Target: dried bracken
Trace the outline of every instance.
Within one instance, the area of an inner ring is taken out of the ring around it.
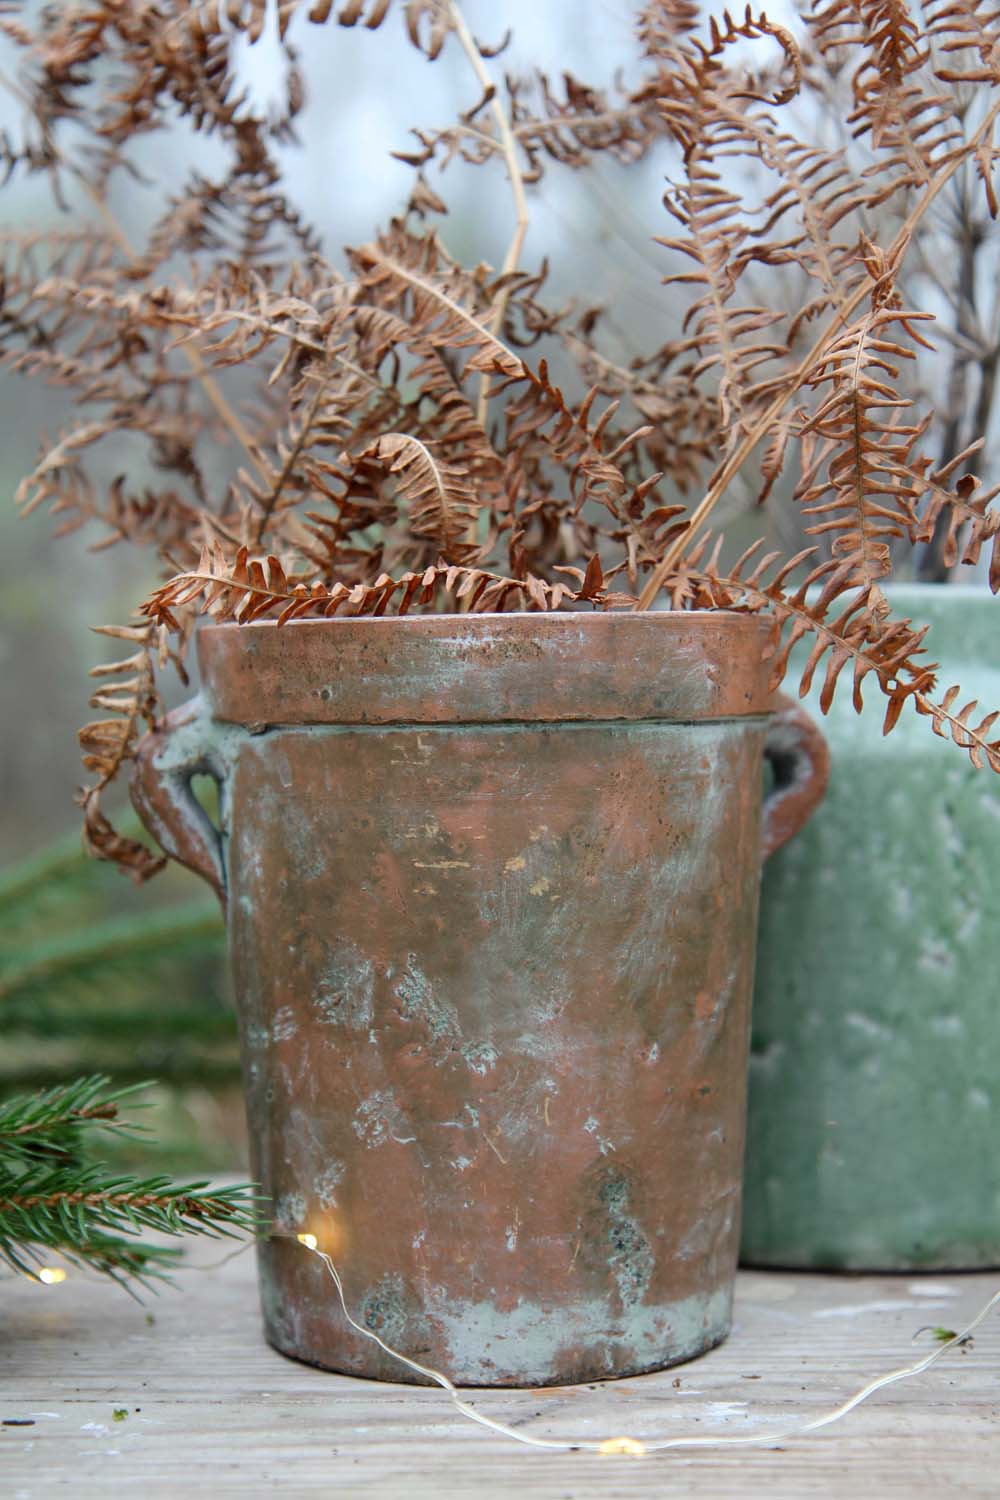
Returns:
[[[18,54],[23,137],[0,139],[6,175],[47,174],[58,200],[84,206],[59,235],[5,234],[0,354],[20,374],[72,392],[78,417],[43,448],[17,495],[25,511],[48,508],[61,532],[88,525],[99,547],[130,540],[159,554],[165,578],[119,635],[131,649],[94,700],[107,717],[82,731],[91,784],[83,794],[89,846],[144,878],[159,862],[112,831],[99,799],[158,710],[154,668],[180,656],[199,615],[240,622],[394,611],[668,607],[771,612],[783,628],[776,677],[799,638],[813,638],[803,691],[822,663],[824,708],[847,667],[857,704],[866,681],[886,694],[888,731],[908,702],[980,764],[1000,769],[993,717],[936,690],[919,627],[892,619],[883,589],[901,547],[934,546],[946,567],[990,554],[990,584],[1000,589],[1000,511],[968,467],[983,435],[952,421],[944,451],[929,452],[933,415],[900,379],[931,334],[930,310],[913,305],[907,274],[931,210],[955,187],[996,216],[994,129],[1000,110],[1000,22],[979,0],[823,0],[789,29],[754,7],[709,15],[691,0],[650,0],[635,15],[641,60],[634,79],[598,89],[574,76],[503,77],[496,63],[505,46],[475,39],[456,0],[68,0],[28,19],[0,4],[0,28]],[[306,88],[296,52],[315,25],[362,27],[377,37],[397,19],[427,60],[454,48],[469,65],[470,107],[398,154],[416,173],[406,213],[348,255],[345,273],[284,191],[275,147],[291,144]],[[660,340],[625,362],[611,355],[600,307],[546,304],[546,267],[523,264],[532,186],[546,173],[586,169],[602,155],[628,166],[654,152],[666,173]],[[141,137],[180,123],[219,148],[165,204],[141,243],[131,244],[111,212],[109,192]],[[511,234],[492,267],[458,263],[438,222],[447,206],[431,176],[457,159],[508,179]],[[788,558],[756,548],[727,564],[716,530],[721,502],[737,480],[762,502],[785,483],[813,545]],[[270,30],[285,59],[280,98],[264,111],[239,84],[235,49]],[[100,482],[95,459],[126,435],[147,445],[154,480]],[[967,325],[957,346],[953,389],[961,395],[976,339]],[[1000,349],[985,350],[979,416],[990,404]],[[838,142],[820,128],[839,89],[847,124]]]

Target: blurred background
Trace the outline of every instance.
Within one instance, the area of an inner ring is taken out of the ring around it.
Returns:
[[[221,920],[202,883],[176,867],[142,889],[81,855],[74,800],[80,774],[75,730],[88,716],[88,669],[110,654],[89,626],[125,621],[153,583],[152,560],[125,548],[88,552],[94,540],[84,531],[54,541],[45,513],[19,519],[11,500],[18,481],[35,461],[42,437],[57,431],[66,411],[61,395],[0,370],[3,445],[0,451],[0,677],[2,700],[0,859],[0,1093],[102,1070],[120,1081],[156,1078],[142,1162],[178,1172],[242,1167],[244,1148],[235,1027],[228,987]],[[411,149],[410,128],[442,126],[478,102],[479,89],[456,45],[431,64],[409,45],[397,15],[376,39],[363,30],[298,25],[297,40],[308,90],[296,146],[281,149],[292,197],[321,231],[328,257],[338,264],[342,245],[363,243],[406,204],[414,175],[389,153]],[[677,293],[660,285],[665,259],[651,237],[670,232],[659,198],[677,159],[665,145],[628,170],[598,156],[583,175],[551,168],[531,197],[531,220],[522,265],[551,262],[549,300],[605,305],[609,356],[627,363],[636,342],[648,349],[677,330]],[[513,42],[493,68],[522,76],[539,68],[557,80],[565,70],[599,87],[635,76],[638,61],[629,0],[539,4],[537,0],[466,0],[465,13],[477,37],[496,42],[510,28]],[[442,184],[432,168],[431,186],[444,192],[451,211],[438,227],[450,252],[468,264],[501,262],[512,228],[512,210],[500,160],[475,170],[454,163]],[[111,207],[135,240],[196,159],[189,134],[180,130],[175,141],[159,135],[141,143],[140,159],[157,192],[120,194]],[[58,226],[61,217],[43,182],[14,176],[4,191],[3,224],[20,231]],[[280,65],[277,45],[266,36],[253,48],[241,46],[236,65],[253,96],[266,101]],[[767,524],[794,545],[796,520],[781,494],[764,520],[742,516],[747,498],[736,485],[729,520],[736,540]],[[107,461],[107,482],[123,471],[135,485],[143,478],[126,441]],[[0,88],[0,128],[18,131],[19,102],[10,88]],[[933,395],[948,392],[946,340],[940,368],[929,367]],[[927,230],[927,259],[934,262],[934,236],[952,233],[944,217]],[[17,65],[0,47],[0,84]],[[204,166],[214,147],[198,140],[196,157]],[[926,285],[923,305],[946,302]],[[135,1165],[136,1148],[116,1146]],[[71,202],[69,216],[87,212]]]

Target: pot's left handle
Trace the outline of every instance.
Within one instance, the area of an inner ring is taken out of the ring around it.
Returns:
[[[766,859],[792,837],[807,821],[823,798],[829,779],[830,758],[827,743],[817,724],[792,698],[782,694],[777,696],[776,707],[767,730],[764,753],[772,768],[774,781],[764,801],[761,852],[762,860]]]
[[[130,791],[139,817],[167,855],[206,879],[216,892],[225,911],[227,898],[226,867],[221,833],[193,793],[191,785],[194,775],[206,774],[214,779],[219,789],[220,813],[224,812],[226,796],[226,769],[211,731],[211,718],[200,696],[167,714],[160,727],[146,735],[137,747]]]

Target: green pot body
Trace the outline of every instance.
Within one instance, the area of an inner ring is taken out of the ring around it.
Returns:
[[[883,698],[866,684],[866,708],[856,716],[846,680],[824,726],[833,758],[828,794],[809,826],[768,864],[764,877],[753,1020],[742,1254],[746,1264],[862,1270],[960,1269],[1000,1264],[1000,1159],[996,1127],[1000,1098],[1000,1017],[996,959],[1000,888],[1000,778],[974,769],[962,750],[933,736],[929,720],[907,712],[889,738],[882,737]],[[994,665],[999,606],[988,594],[970,589],[912,585],[889,590],[894,612],[929,625],[928,658],[940,663],[940,688],[962,683],[961,704],[977,697],[984,711],[1000,704],[1000,674]]]

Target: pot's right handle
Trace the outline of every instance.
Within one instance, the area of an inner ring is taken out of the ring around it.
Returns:
[[[142,822],[167,855],[206,879],[216,892],[225,911],[227,896],[226,871],[222,835],[192,792],[191,781],[197,773],[212,776],[220,790],[220,808],[224,814],[226,794],[226,768],[210,730],[211,721],[200,696],[166,715],[160,727],[147,734],[137,747],[130,790],[132,800]]]
[[[761,857],[766,860],[804,825],[824,796],[829,778],[830,757],[826,740],[815,722],[794,700],[783,694],[778,696],[764,745],[764,755],[770,761],[774,775],[774,783],[764,800]]]

